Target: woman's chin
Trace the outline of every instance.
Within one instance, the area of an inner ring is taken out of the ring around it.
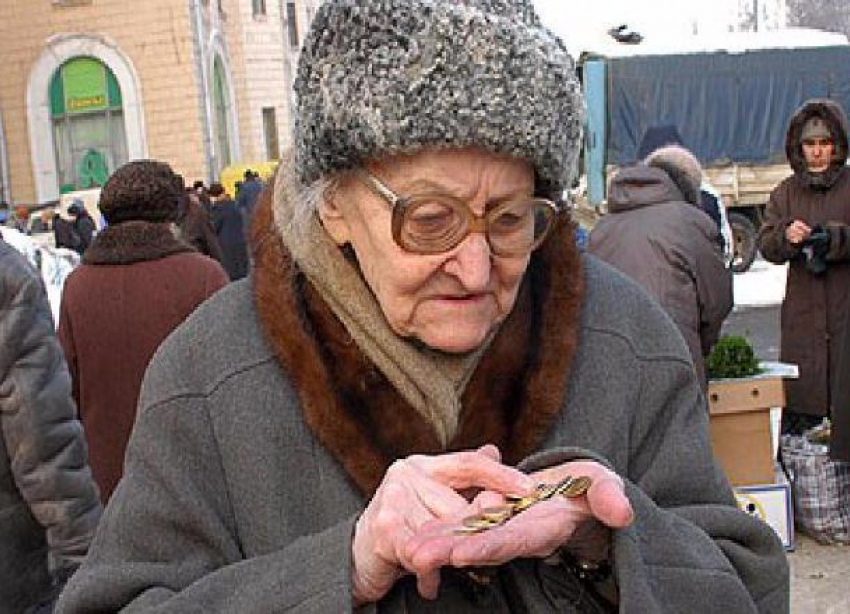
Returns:
[[[474,351],[486,341],[490,327],[481,327],[471,329],[451,328],[447,330],[436,331],[431,334],[425,333],[417,336],[418,341],[431,349],[451,354],[462,354]]]

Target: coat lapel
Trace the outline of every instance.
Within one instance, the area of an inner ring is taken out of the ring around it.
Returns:
[[[265,193],[255,209],[251,243],[255,258],[254,297],[261,324],[277,358],[299,395],[306,424],[366,496],[373,494],[393,460],[413,454],[437,454],[443,451],[432,428],[404,399],[359,349],[341,324],[290,258],[274,229],[269,191]],[[578,324],[583,286],[580,258],[572,240],[572,223],[564,223],[533,257],[516,305],[482,359],[465,392],[459,430],[449,449],[462,450],[493,442],[502,450],[505,461],[514,464],[535,451],[544,439],[564,405],[570,368],[578,343]]]

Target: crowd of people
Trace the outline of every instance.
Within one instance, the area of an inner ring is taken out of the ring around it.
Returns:
[[[178,204],[177,216],[173,222],[178,238],[221,264],[232,282],[248,275],[249,263],[247,248],[247,233],[254,204],[265,185],[257,173],[250,169],[244,172],[245,181],[237,183],[237,202],[227,194],[221,183],[213,183],[208,187],[201,181],[196,181],[191,188],[184,188]],[[110,222],[102,213],[97,223],[80,197],[71,198],[64,209],[43,208],[32,222],[29,208],[21,204],[11,210],[7,203],[0,202],[0,226],[4,226],[26,235],[37,235],[52,233],[52,245],[58,248],[70,250],[81,256],[85,254],[99,230],[105,229]]]
[[[608,209],[581,253],[562,197],[576,175],[585,108],[574,66],[561,41],[543,27],[528,0],[487,0],[419,2],[328,0],[318,9],[299,60],[292,148],[267,186],[249,170],[234,200],[220,183],[190,186],[164,162],[140,159],[115,170],[99,194],[97,225],[81,201],[50,221],[57,243],[82,254],[82,263],[65,282],[56,333],[38,276],[20,255],[0,241],[0,604],[11,612],[166,611],[338,612],[373,606],[383,612],[788,612],[789,572],[782,546],[770,527],[740,511],[709,444],[705,360],[732,305],[732,277],[723,257],[722,219],[704,198],[700,162],[675,138],[658,140],[611,182]],[[801,380],[789,397],[788,431],[833,412],[850,357],[845,275],[850,253],[846,120],[835,104],[813,100],[790,121],[787,151],[794,174],[774,191],[760,240],[766,259],[791,262],[783,325],[783,359],[800,364]],[[570,497],[540,495],[548,486],[588,477],[586,492]],[[521,511],[485,528],[473,522],[524,501]]]

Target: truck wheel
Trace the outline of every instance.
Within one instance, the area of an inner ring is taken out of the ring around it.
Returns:
[[[739,273],[746,272],[750,267],[755,259],[757,253],[756,234],[756,228],[750,219],[741,213],[729,212],[728,219],[732,232],[734,245],[733,246],[733,256],[730,268],[735,273]]]

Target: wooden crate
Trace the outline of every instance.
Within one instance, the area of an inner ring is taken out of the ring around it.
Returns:
[[[711,437],[715,455],[733,486],[741,486],[773,483],[774,465],[770,420],[770,408],[783,407],[785,402],[783,382],[780,377],[758,377],[710,382],[708,391]]]

